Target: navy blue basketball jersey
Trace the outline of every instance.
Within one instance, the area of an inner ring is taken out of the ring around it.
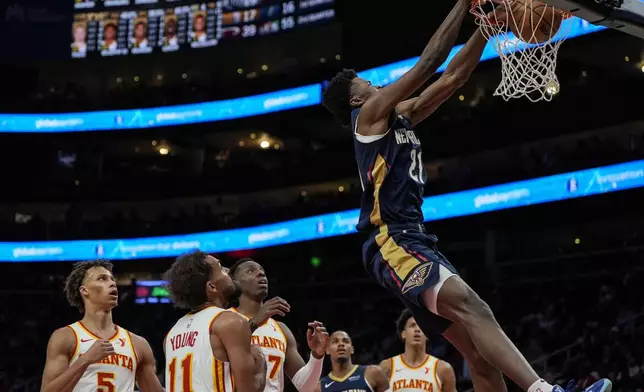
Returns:
[[[359,135],[357,125],[360,109],[355,109],[352,113],[352,125],[356,159],[363,191],[359,221],[357,227],[358,231],[370,231],[377,227],[390,224],[422,224],[423,220],[422,208],[424,187],[426,180],[426,174],[423,166],[421,145],[409,119],[394,112],[390,115],[388,130],[384,135],[370,136]]]
[[[367,366],[355,365],[352,371],[342,378],[337,378],[330,373],[320,379],[321,392],[373,392],[373,390],[366,380],[365,373]]]

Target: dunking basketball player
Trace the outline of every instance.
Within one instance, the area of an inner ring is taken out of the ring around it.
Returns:
[[[112,265],[108,260],[99,260],[76,263],[65,283],[65,292],[67,299],[72,306],[76,307],[84,314],[82,320],[57,330],[51,336],[47,350],[47,357],[42,379],[41,392],[106,390],[107,391],[134,391],[135,382],[143,392],[162,392],[163,389],[156,375],[155,360],[150,346],[146,340],[114,324],[112,318],[112,310],[118,305],[118,291],[112,272]]]
[[[268,367],[266,385],[264,392],[282,392],[284,388],[284,372],[299,392],[312,392],[317,385],[322,371],[323,361],[329,338],[325,328],[321,323],[317,321],[310,323],[307,332],[307,341],[311,352],[309,360],[306,364],[297,350],[297,344],[292,332],[284,323],[276,321],[272,317],[276,315],[284,316],[290,309],[289,303],[278,297],[263,302],[268,294],[268,281],[263,267],[254,260],[246,258],[238,261],[230,268],[230,273],[240,292],[238,308],[232,308],[247,318],[252,331],[252,342],[260,346],[265,356]]]
[[[379,364],[388,377],[393,392],[456,392],[456,380],[454,371],[449,363],[427,354],[427,338],[418,325],[409,310],[405,308],[397,321],[397,331],[405,346],[404,353],[384,360]]]
[[[385,374],[378,366],[374,365],[367,366],[359,365],[353,365],[351,357],[354,352],[352,341],[348,334],[343,331],[336,331],[330,337],[330,342],[327,352],[331,360],[332,370],[328,375],[321,379],[315,392],[384,392],[389,390],[389,383]]]
[[[235,292],[235,286],[227,272],[216,258],[200,251],[194,251],[178,257],[164,277],[168,282],[167,287],[175,306],[191,310],[188,314],[178,320],[169,332],[164,341],[164,349],[166,360],[166,387],[168,391],[241,392],[260,392],[264,389],[266,377],[266,363],[259,347],[251,344],[251,331],[246,320],[237,313],[225,310],[229,300]]]
[[[522,355],[501,329],[489,307],[456,273],[455,269],[437,249],[435,236],[425,233],[421,208],[426,175],[423,169],[421,144],[413,128],[432,113],[467,80],[477,64],[486,42],[478,30],[451,61],[443,74],[417,97],[408,99],[410,95],[420,88],[446,59],[455,41],[461,24],[470,7],[470,0],[458,0],[456,5],[430,40],[416,64],[396,81],[383,88],[377,88],[351,70],[344,70],[334,77],[324,95],[324,104],[344,126],[352,126],[355,151],[363,192],[358,230],[371,233],[363,248],[363,261],[367,270],[380,284],[395,293],[412,312],[425,334],[441,333],[456,346],[471,365],[473,383],[478,392],[506,391],[501,372],[513,380],[524,390],[530,392],[562,391],[561,387],[551,385],[539,377]],[[611,381],[603,379],[586,390],[604,392],[611,389]]]

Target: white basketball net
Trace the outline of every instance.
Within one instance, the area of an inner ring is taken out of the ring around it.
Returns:
[[[501,81],[493,95],[502,97],[506,101],[517,98],[525,97],[534,102],[543,100],[550,101],[559,90],[559,84],[556,74],[557,53],[561,44],[567,37],[571,24],[564,21],[557,32],[558,27],[555,21],[555,12],[543,12],[541,16],[537,16],[528,9],[532,4],[532,0],[527,0],[523,3],[524,11],[533,17],[526,17],[521,20],[516,20],[513,12],[510,12],[515,0],[500,0],[507,11],[507,17],[508,23],[497,22],[495,17],[501,4],[495,4],[491,1],[481,0],[474,0],[471,11],[476,16],[476,20],[483,34],[499,55],[502,65],[502,74]],[[530,44],[526,42],[536,42],[534,26],[538,26],[543,20],[551,25],[550,39],[544,42],[536,44]],[[532,36],[530,40],[524,41],[516,37],[509,27],[511,23],[524,32],[531,32]],[[514,12],[522,5],[519,1],[514,7]]]

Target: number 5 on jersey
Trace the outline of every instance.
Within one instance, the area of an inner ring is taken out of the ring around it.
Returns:
[[[409,175],[411,179],[420,184],[425,184],[424,175],[424,168],[422,160],[422,151],[417,151],[416,149],[412,149],[410,154],[411,164],[409,170]]]
[[[99,372],[97,374],[97,392],[116,392],[114,383],[115,377],[115,373]]]

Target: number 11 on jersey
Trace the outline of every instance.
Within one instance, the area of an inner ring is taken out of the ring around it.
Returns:
[[[181,385],[182,388],[178,391],[175,386],[177,374],[176,375],[177,357],[173,358],[169,364],[169,370],[170,376],[169,385],[166,385],[166,390],[170,392],[192,392],[192,382],[191,378],[192,360],[193,357],[192,354],[188,354],[181,362],[181,368],[182,372],[181,377],[182,380]]]

